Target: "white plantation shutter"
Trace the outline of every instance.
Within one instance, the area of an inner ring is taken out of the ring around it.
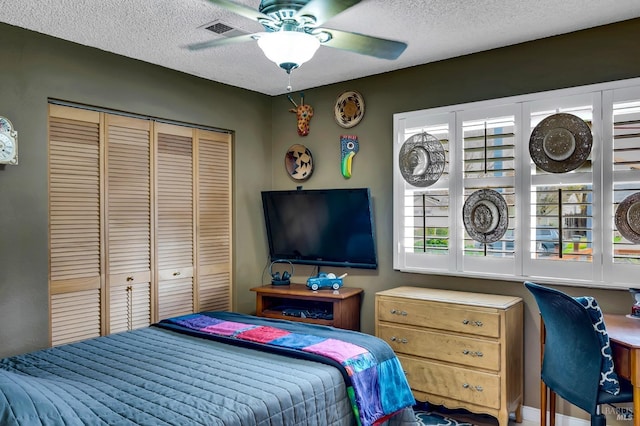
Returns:
[[[515,114],[510,115],[488,116],[484,118],[465,120],[462,125],[464,201],[477,190],[489,188],[496,191],[504,198],[508,206],[509,224],[508,230],[515,228],[515,185],[516,137]],[[513,248],[500,242],[489,245],[478,243],[471,239],[465,230],[464,237],[465,256],[513,256]],[[507,238],[512,233],[506,233]]]
[[[396,129],[396,139],[394,143],[394,168],[399,172],[398,155],[404,143],[415,135],[426,133],[437,139],[442,145],[445,155],[444,169],[438,181],[426,187],[413,186],[400,177],[394,179],[394,199],[401,207],[397,213],[394,227],[396,234],[401,236],[397,241],[398,250],[394,255],[394,263],[403,262],[403,268],[411,269],[415,266],[419,266],[425,261],[429,262],[434,269],[448,271],[451,267],[447,259],[450,255],[453,235],[451,217],[452,201],[449,183],[452,159],[451,144],[451,115],[443,114],[430,117],[415,116],[402,121],[400,126]],[[417,122],[421,126],[414,126]]]
[[[628,283],[630,287],[637,287],[637,270],[640,263],[640,244],[627,239],[616,228],[615,217],[619,204],[627,197],[640,192],[640,87],[623,90],[619,89],[607,93],[606,100],[611,100],[611,110],[606,112],[606,117],[610,119],[604,127],[605,138],[610,144],[611,156],[606,158],[607,164],[605,171],[610,172],[610,179],[605,179],[605,188],[611,188],[612,196],[604,200],[605,208],[611,211],[612,221],[604,225],[604,254],[606,273],[617,281]]]
[[[620,287],[635,285],[633,277],[640,273],[640,243],[627,240],[615,227],[615,212],[621,202],[631,194],[640,194],[640,79],[631,80],[399,114],[394,115],[394,266],[401,271],[445,274],[514,280],[533,279],[542,282]],[[543,119],[559,112],[575,115],[588,126],[593,137],[593,146],[587,159],[573,170],[561,173],[546,172],[537,166],[529,154],[529,140],[534,129]],[[438,132],[438,128],[446,134],[442,139],[447,140],[448,174],[433,187],[416,188],[404,181],[398,165],[401,144],[407,137],[422,131]],[[465,200],[479,189],[492,189],[500,193],[507,203],[509,224],[505,234],[498,242],[484,244],[474,241],[465,230],[462,212]]]
[[[573,279],[595,279],[593,265],[594,255],[600,255],[594,243],[598,236],[594,231],[594,216],[598,194],[601,190],[598,182],[594,180],[595,166],[593,162],[596,152],[600,152],[602,145],[597,126],[594,130],[594,118],[600,116],[600,96],[593,93],[587,93],[583,95],[570,96],[557,99],[551,105],[549,101],[527,103],[527,120],[529,134],[545,118],[557,113],[566,113],[577,117],[584,121],[591,129],[593,137],[593,145],[591,153],[584,163],[574,170],[564,173],[552,173],[539,169],[531,159],[527,158],[530,175],[530,189],[528,226],[522,228],[523,240],[528,253],[524,261],[523,272],[526,276],[537,277],[541,271],[552,276],[557,275]],[[575,263],[581,263],[580,267],[576,269]]]
[[[516,164],[519,153],[518,142],[519,134],[517,124],[520,118],[520,110],[514,106],[506,106],[472,109],[457,114],[457,124],[459,131],[458,149],[461,151],[460,188],[461,207],[454,213],[460,227],[459,247],[462,253],[458,267],[462,271],[484,274],[489,273],[500,275],[514,274],[516,270],[514,232],[516,225]],[[505,233],[499,241],[489,244],[483,244],[472,239],[464,227],[462,215],[464,203],[472,194],[481,189],[490,189],[499,193],[507,204],[508,225]]]

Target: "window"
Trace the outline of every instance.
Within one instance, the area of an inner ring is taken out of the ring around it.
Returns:
[[[637,230],[640,239],[640,200],[626,211],[624,219],[636,214],[621,232],[616,225],[616,217],[621,215],[620,204],[634,194],[640,199],[640,79],[611,83],[398,114],[394,114],[394,268],[402,271],[511,279],[535,279],[542,282],[619,287],[634,285],[633,274],[640,273],[640,241],[626,238]],[[465,227],[462,214],[465,201],[475,192],[489,189],[496,191],[505,202],[508,223],[497,240],[477,242]],[[435,183],[408,179],[401,169],[403,144],[421,134],[437,138],[445,152],[443,173]],[[553,128],[554,132],[565,132],[564,127],[568,127],[573,143],[569,150],[572,154],[559,160],[568,170],[541,164],[535,138],[548,121],[561,117],[567,120]],[[586,136],[574,138],[578,131]]]

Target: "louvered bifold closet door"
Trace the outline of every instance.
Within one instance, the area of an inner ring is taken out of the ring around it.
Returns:
[[[109,305],[107,334],[149,326],[152,318],[151,306],[152,294],[152,274],[151,261],[152,257],[151,158],[151,121],[121,116],[106,114],[106,248],[107,284]]]
[[[195,232],[194,219],[194,198],[193,135],[194,129],[162,123],[156,123],[156,206],[157,214],[156,231],[158,282],[158,319],[186,314],[194,312],[195,283],[194,278],[194,236]]]
[[[100,188],[100,113],[55,105],[49,105],[49,235],[50,269],[49,273],[51,345],[58,345],[98,336],[101,332],[102,287],[101,239]]]
[[[196,140],[198,157],[197,168],[197,195],[197,221],[198,225],[197,244],[197,269],[199,310],[230,310],[232,299],[231,289],[232,277],[232,225],[231,158],[232,147],[230,134],[201,130],[197,130]]]

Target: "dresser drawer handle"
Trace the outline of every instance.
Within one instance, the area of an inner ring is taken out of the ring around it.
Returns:
[[[405,338],[397,338],[394,336],[393,336],[389,339],[392,341],[400,343],[404,343],[404,344],[408,343],[408,340]]]
[[[407,316],[407,312],[406,311],[402,311],[394,309],[392,309],[390,310],[391,314],[406,316]]]
[[[463,388],[468,389],[475,390],[480,392],[484,391],[483,390],[482,386],[476,385],[477,386],[472,386],[467,383],[464,383],[462,386]]]
[[[483,357],[483,353],[480,351],[472,351],[465,349],[461,352],[465,355],[470,355],[474,357]]]
[[[474,325],[480,327],[484,326],[483,325],[482,321],[473,321],[473,322],[467,319],[465,319],[461,322],[465,325],[469,325],[468,324]]]

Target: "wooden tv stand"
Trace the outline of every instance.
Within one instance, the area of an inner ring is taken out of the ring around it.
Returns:
[[[312,323],[331,326],[339,328],[360,331],[360,318],[361,296],[364,289],[344,287],[337,290],[329,289],[312,290],[303,284],[291,284],[287,286],[279,286],[267,285],[250,289],[256,292],[256,316]],[[307,311],[316,317],[285,315],[285,312],[295,312],[296,310]],[[313,314],[321,314],[319,317]]]

